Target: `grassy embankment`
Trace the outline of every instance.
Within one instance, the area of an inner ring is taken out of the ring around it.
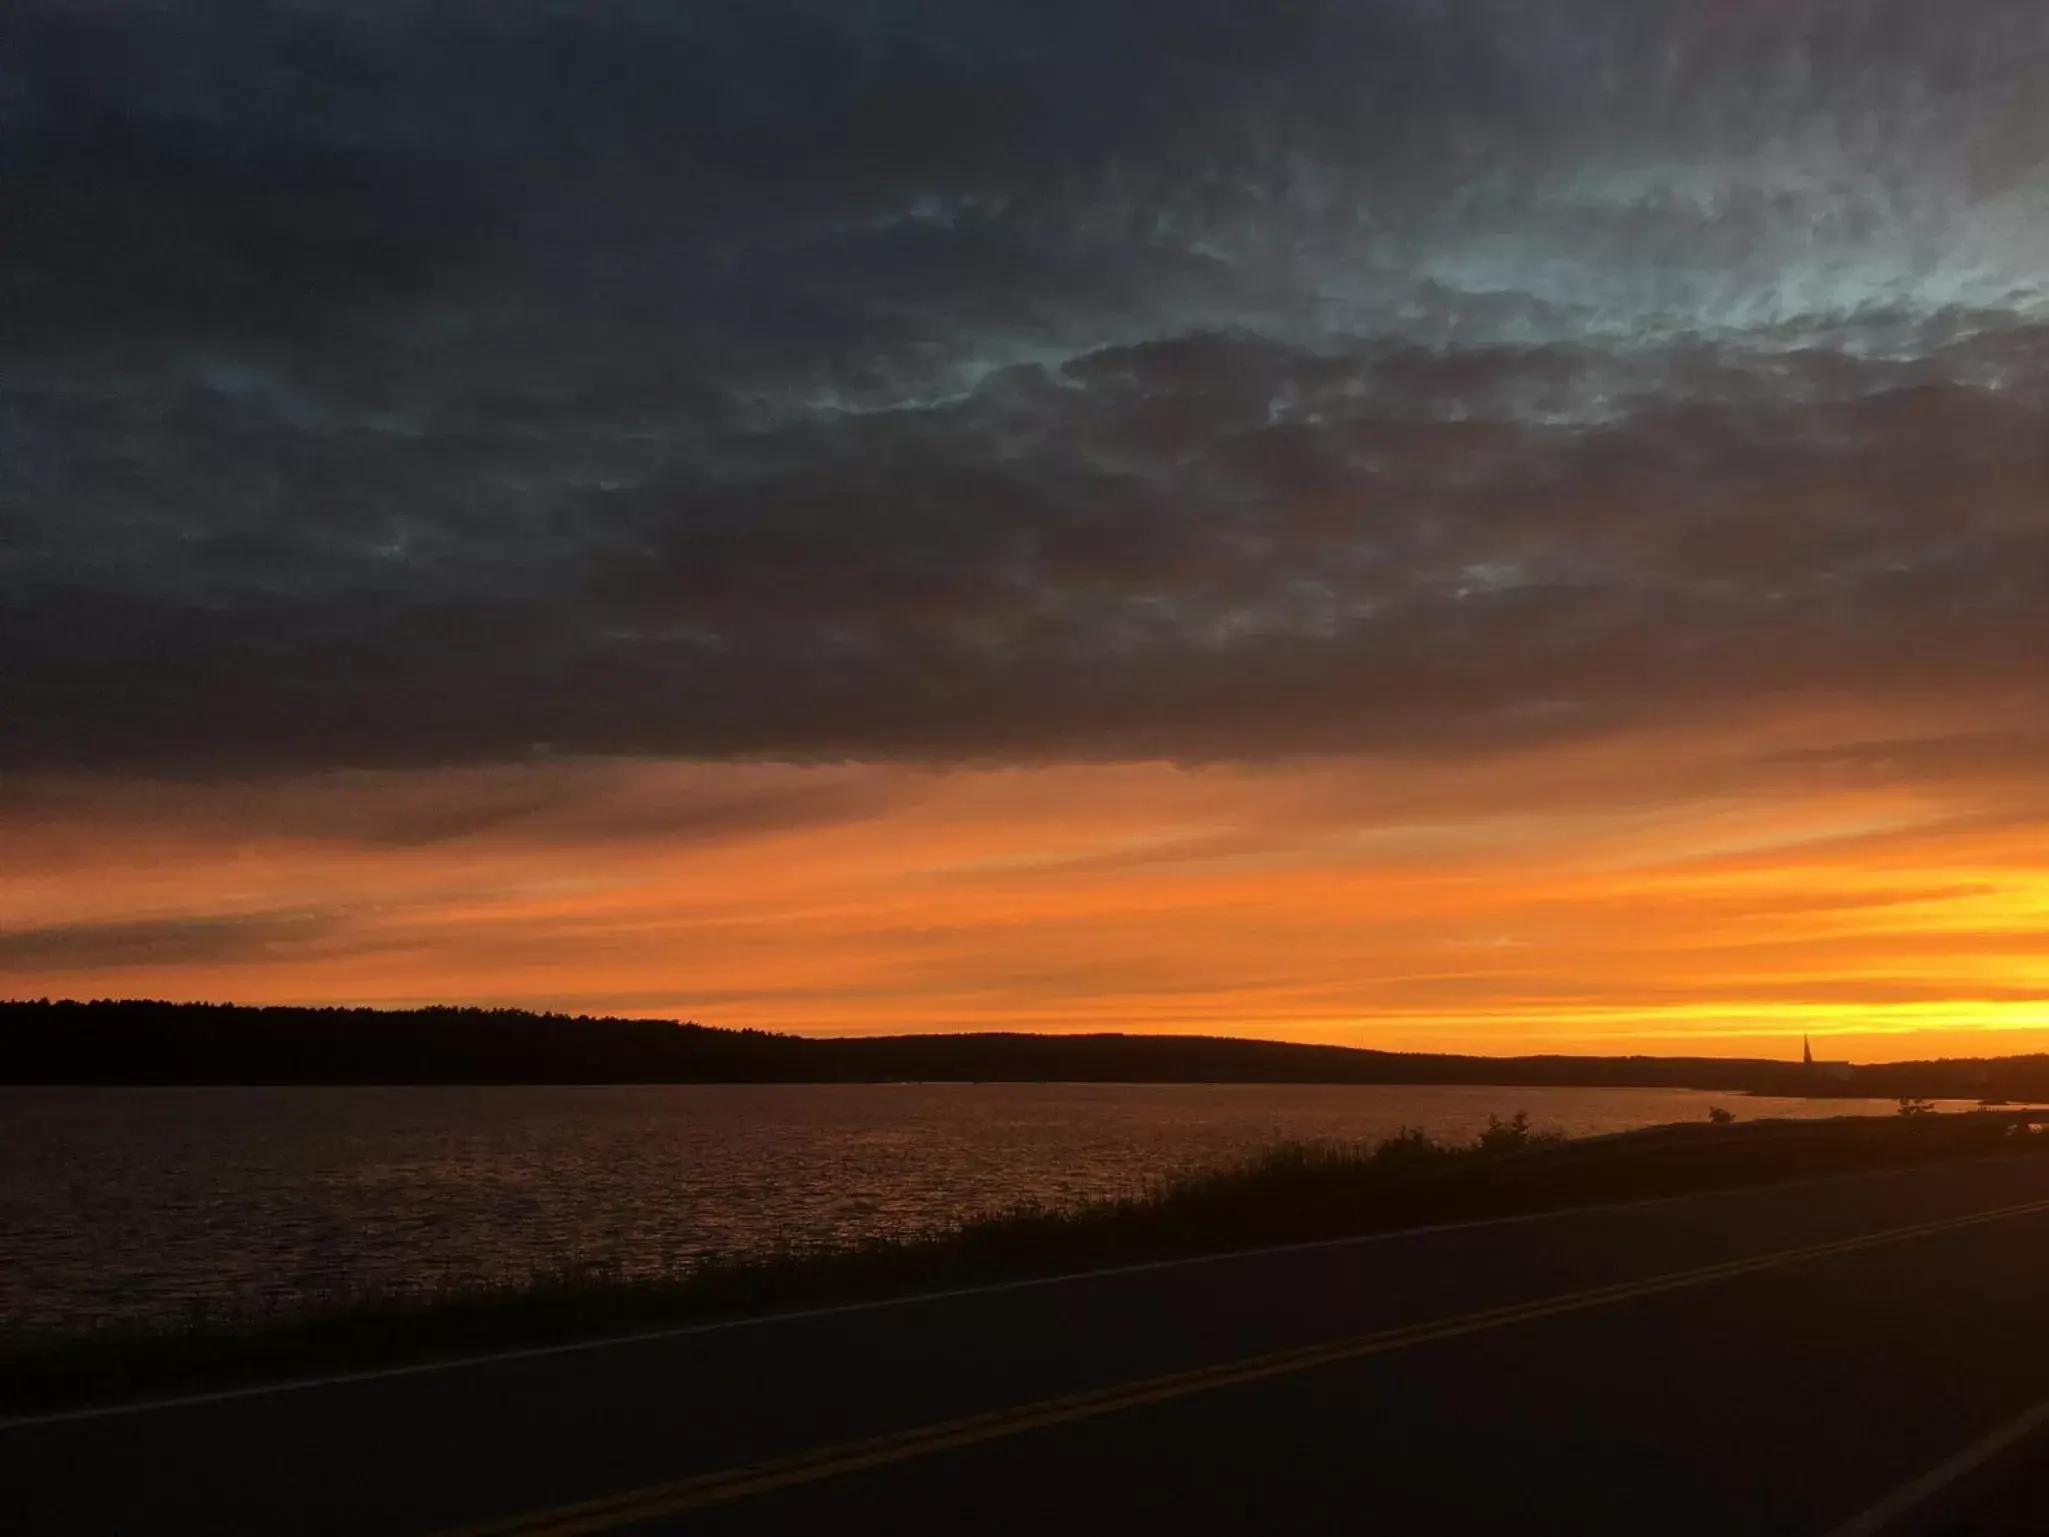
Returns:
[[[638,1278],[582,1267],[501,1286],[335,1298],[295,1311],[102,1328],[65,1337],[0,1337],[0,1412],[16,1413],[505,1350],[719,1319],[1243,1248],[1364,1234],[1437,1223],[1979,1157],[2049,1154],[2049,1135],[2028,1135],[2025,1115],[1981,1114],[1683,1126],[1573,1141],[1533,1132],[1523,1117],[1494,1123],[1473,1145],[1448,1146],[1411,1131],[1374,1145],[1281,1145],[1239,1167],[1168,1177],[1145,1194],[1061,1210],[1019,1209],[931,1235],[698,1264],[676,1274]]]

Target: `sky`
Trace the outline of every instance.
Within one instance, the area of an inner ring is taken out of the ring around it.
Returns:
[[[969,1028],[1195,1030],[1411,1049],[1652,1051],[1882,1058],[2049,1049],[2049,11],[2034,0],[743,0],[13,0],[0,26],[0,997],[141,995],[260,1002],[509,1003],[826,1033]]]

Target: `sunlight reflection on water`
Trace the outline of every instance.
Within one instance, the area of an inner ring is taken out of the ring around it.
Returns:
[[[1712,1102],[1746,1117],[1893,1111],[1891,1101],[1777,1101],[1686,1090],[1380,1086],[913,1085],[0,1090],[0,1328],[67,1328],[109,1318],[176,1317],[197,1307],[280,1307],[347,1290],[523,1278],[536,1269],[583,1262],[643,1274],[688,1263],[695,1256],[909,1231],[1024,1202],[1061,1204],[1138,1189],[1166,1171],[1227,1162],[1281,1139],[1374,1140],[1408,1124],[1454,1140],[1472,1136],[1491,1114],[1527,1110],[1537,1124],[1579,1135],[1703,1117]]]

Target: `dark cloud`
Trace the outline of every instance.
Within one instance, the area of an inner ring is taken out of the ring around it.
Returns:
[[[309,947],[337,932],[337,923],[323,916],[302,914],[261,914],[234,917],[68,924],[0,932],[0,974],[93,971],[135,966],[246,964],[303,957]]]
[[[287,840],[359,850],[397,851],[494,842],[532,847],[639,843],[655,840],[669,850],[869,820],[894,811],[910,792],[888,769],[849,765],[827,773],[791,766],[665,765],[651,772],[631,763],[581,760],[420,773],[368,774],[352,771],[219,783],[84,776],[15,776],[0,782],[0,824],[22,831],[8,857],[20,866],[65,867],[102,843],[107,827],[122,827],[137,849],[200,845],[217,850]]]
[[[2038,693],[2049,595],[2049,183],[2049,16],[2016,0],[1788,4],[1357,0],[1353,3],[607,5],[29,2],[1,19],[0,159],[9,183],[0,245],[0,769],[214,774],[615,754],[912,757],[1240,756],[1361,747],[1454,751],[1611,728],[1763,694]]]

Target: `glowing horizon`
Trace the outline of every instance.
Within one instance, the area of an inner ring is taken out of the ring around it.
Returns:
[[[1924,779],[1869,771],[1870,712],[1812,708],[1456,763],[1346,757],[1249,767],[1146,764],[973,769],[594,762],[513,769],[315,776],[257,787],[61,783],[0,847],[13,876],[0,900],[4,996],[158,996],[252,1003],[481,1004],[690,1018],[707,1024],[829,1034],[971,1029],[1187,1031],[1413,1050],[1793,1056],[1804,1032],[1824,1054],[1870,1061],[2049,1048],[2040,931],[2049,913],[2049,818],[1986,813],[2010,773],[1994,762]],[[1956,715],[1938,711],[1918,727],[1931,744],[1955,740]]]
[[[2049,9],[2029,1],[1406,1],[1158,8],[1139,29],[1102,6],[381,6],[257,3],[229,53],[208,7],[35,4],[20,25],[27,84],[0,103],[0,147],[19,184],[0,261],[9,343],[0,408],[0,995],[143,993],[245,1000],[520,1003],[795,1030],[1173,1028],[1458,1050],[1707,1050],[1788,1055],[1801,1032],[1859,1058],[2049,1047],[2049,797],[2049,107]]]

